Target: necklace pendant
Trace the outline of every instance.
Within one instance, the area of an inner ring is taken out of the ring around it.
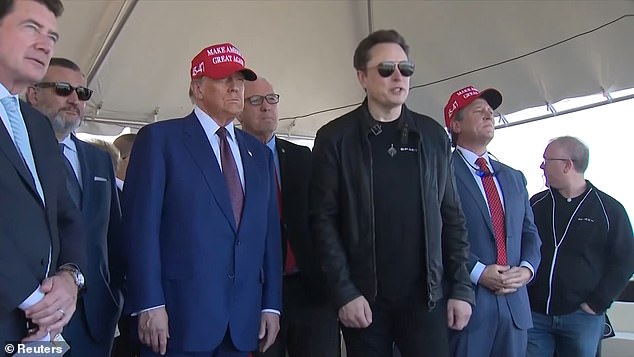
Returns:
[[[397,150],[395,149],[393,144],[391,144],[390,149],[389,147],[387,151],[390,156],[393,157],[397,154]]]

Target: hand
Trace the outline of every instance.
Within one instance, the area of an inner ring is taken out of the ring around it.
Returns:
[[[28,331],[28,335],[20,341],[24,343],[38,341],[45,337],[49,333],[46,328],[38,328],[40,327],[33,329]]]
[[[55,275],[44,280],[40,287],[40,291],[45,294],[44,298],[34,305],[25,310],[26,317],[31,319],[33,323],[38,325],[39,329],[35,334],[34,338],[41,335],[42,338],[46,331],[52,333],[51,338],[54,337],[53,333],[59,333],[62,329],[70,320],[76,308],[77,296],[78,289],[73,277],[67,271],[61,271]],[[31,338],[30,334],[27,338]]]
[[[274,343],[280,328],[279,315],[275,313],[269,312],[262,312],[259,335],[258,334],[259,342],[259,351],[264,352]]]
[[[468,302],[456,299],[448,299],[447,308],[448,323],[448,327],[451,329],[460,331],[468,324],[472,311],[471,305]]]
[[[596,315],[596,312],[585,302],[581,304],[580,307],[583,311],[591,315]]]
[[[141,312],[138,316],[138,333],[140,342],[149,347],[156,353],[160,353],[161,355],[165,355],[167,346],[167,340],[170,338],[168,326],[168,316],[165,307],[164,306]]]
[[[504,288],[497,291],[496,292],[497,295],[502,295],[514,292],[519,288],[527,284],[530,280],[532,276],[532,272],[526,267],[511,267],[510,269],[502,273],[502,283]]]
[[[338,314],[340,320],[344,326],[351,328],[367,328],[372,322],[372,313],[368,301],[362,296],[360,296],[347,303],[339,309]]]
[[[511,288],[506,288],[503,283],[503,273],[509,270],[511,266],[503,266],[495,264],[487,265],[479,279],[478,284],[483,286],[496,293],[497,294],[501,291],[507,291],[509,292],[516,291]]]

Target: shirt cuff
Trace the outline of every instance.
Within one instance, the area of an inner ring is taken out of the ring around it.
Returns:
[[[160,308],[165,307],[165,305],[160,305],[158,306],[152,307],[141,310],[137,312],[132,313],[131,316],[137,316],[142,313],[148,311]]]
[[[33,293],[22,302],[18,307],[22,310],[26,310],[40,301],[44,298],[45,294],[40,291],[40,285],[38,285],[38,286]]]
[[[487,266],[478,261],[474,266],[470,274],[470,278],[472,283],[478,286],[478,282],[480,278],[486,267]]]
[[[262,312],[274,313],[275,314],[279,316],[281,314],[280,311],[273,309],[263,309]]]
[[[533,279],[535,275],[535,272],[533,266],[527,261],[521,261],[520,266],[521,267],[525,267],[531,271],[531,277],[527,282],[526,284],[530,283]]]

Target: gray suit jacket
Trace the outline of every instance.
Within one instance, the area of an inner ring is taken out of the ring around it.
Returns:
[[[528,261],[536,271],[540,262],[540,241],[534,221],[526,189],[526,181],[522,173],[497,161],[491,160],[491,164],[502,191],[505,215],[507,256],[509,266],[519,266],[522,261]],[[453,156],[454,171],[456,178],[456,183],[466,221],[471,251],[467,267],[471,272],[478,261],[485,265],[496,264],[496,247],[493,228],[487,204],[483,195],[476,182],[470,169],[459,154],[454,151]],[[517,292],[506,295],[509,307],[515,326],[520,329],[527,329],[532,327],[531,311],[526,287],[521,287]],[[497,314],[497,302],[496,295],[491,291],[483,286],[478,285],[475,289],[476,293],[476,305],[469,323],[466,329],[477,329],[480,321],[491,318],[492,313]]]

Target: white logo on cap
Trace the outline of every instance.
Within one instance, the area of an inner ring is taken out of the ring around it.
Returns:
[[[201,62],[198,66],[194,66],[192,69],[192,76],[196,76],[200,73],[203,73],[204,71],[204,62]]]
[[[458,106],[457,101],[454,101],[451,108],[448,110],[448,114],[450,118],[452,116],[454,111],[456,110]]]

